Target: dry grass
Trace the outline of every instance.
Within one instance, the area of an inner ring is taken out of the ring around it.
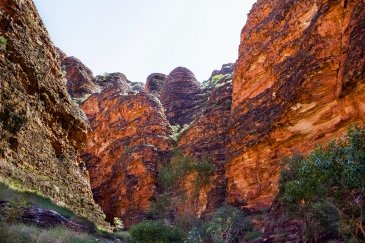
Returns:
[[[1,227],[0,234],[1,242],[8,243],[45,243],[61,243],[65,242],[69,243],[73,243],[104,242],[101,240],[93,237],[89,235],[77,232],[72,231],[68,229],[60,227],[48,229],[43,229],[32,226],[21,224],[16,224],[8,225],[6,224]]]

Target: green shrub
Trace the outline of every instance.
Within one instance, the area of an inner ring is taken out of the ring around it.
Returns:
[[[119,232],[123,230],[124,229],[124,225],[122,220],[120,218],[116,217],[114,217],[113,221],[114,227],[113,231],[115,232]]]
[[[257,231],[250,231],[246,233],[244,237],[244,239],[248,241],[253,240],[254,240],[261,237],[262,235],[262,233]]]
[[[200,233],[197,227],[193,227],[188,233],[187,241],[186,239],[184,242],[188,243],[200,243],[202,242],[202,238]]]
[[[218,82],[223,78],[224,78],[224,75],[223,74],[219,74],[217,75],[216,75],[211,78],[211,82],[212,84],[216,84]]]
[[[321,239],[335,235],[341,235],[345,238],[349,238],[365,240],[365,139],[365,129],[355,128],[350,128],[345,139],[331,142],[326,149],[319,147],[307,157],[296,156],[286,161],[286,165],[281,175],[280,184],[280,199],[288,209],[295,210],[306,222],[306,234],[309,240],[313,240]]]
[[[113,234],[111,238],[123,239],[124,241],[128,242],[132,242],[132,239],[130,233],[127,231],[121,231],[113,233]]]
[[[200,190],[200,187],[209,183],[210,177],[214,170],[214,166],[206,160],[197,161],[188,156],[183,155],[180,151],[176,151],[174,155],[169,164],[162,168],[159,173],[159,181],[162,187],[166,190],[174,188],[180,184],[185,177],[191,173],[198,173],[193,183],[196,187],[196,190]]]
[[[0,207],[0,212],[1,220],[4,222],[11,223],[15,223],[21,220],[22,216],[24,215],[25,211],[29,204],[28,203],[24,198],[14,200],[12,200],[6,205],[4,207]]]
[[[203,88],[208,88],[208,89],[221,87],[222,86],[226,84],[227,82],[231,82],[232,80],[232,74],[217,74],[209,79],[209,80],[202,82]]]
[[[0,50],[5,50],[7,45],[7,40],[4,36],[0,36]]]
[[[171,204],[171,202],[170,195],[166,194],[157,195],[151,203],[151,207],[149,213],[150,213],[152,218],[157,219],[162,219],[166,217],[169,211]]]
[[[176,142],[182,135],[183,134],[189,129],[190,125],[191,124],[185,124],[182,126],[178,125],[172,126],[170,126],[171,133],[170,138],[171,139]]]
[[[197,228],[201,229],[204,223],[205,222],[201,219],[197,217],[194,205],[192,209],[188,207],[175,213],[174,224],[176,226],[180,229],[187,235],[188,235],[191,230],[195,228]]]
[[[150,216],[154,219],[167,219],[173,222],[187,234],[196,224],[197,219],[195,213],[196,202],[203,187],[210,183],[212,173],[214,172],[214,166],[206,160],[196,160],[188,156],[183,155],[180,151],[175,151],[170,162],[166,165],[159,169],[158,178],[158,182],[161,189],[160,194],[155,197],[151,204]],[[189,179],[192,186],[191,191],[187,192],[184,190],[184,186],[189,175],[193,175]],[[171,206],[174,205],[182,205],[176,214],[172,213],[177,210]]]
[[[151,221],[144,221],[131,227],[130,232],[131,237],[131,241],[137,243],[162,243],[179,242],[183,242],[184,237],[182,232],[175,228],[167,226],[161,222]]]
[[[209,242],[234,242],[238,241],[239,236],[246,232],[252,231],[253,227],[252,223],[250,221],[245,214],[245,213],[238,209],[230,206],[223,206],[214,213],[206,224],[205,232],[209,238]]]

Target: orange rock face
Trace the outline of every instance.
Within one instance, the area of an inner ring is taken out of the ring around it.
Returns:
[[[2,0],[0,4],[0,34],[1,38],[0,53],[0,181],[11,185],[23,190],[31,190],[50,198],[54,202],[72,209],[76,213],[88,218],[100,226],[105,224],[101,210],[94,202],[89,184],[89,179],[79,157],[79,152],[85,141],[88,126],[81,111],[71,100],[66,90],[66,84],[62,77],[61,70],[54,47],[31,0],[18,1],[14,0]]]
[[[310,0],[297,1],[259,0],[254,6],[241,37],[241,43],[233,81],[233,102],[229,133],[229,161],[225,167],[228,181],[228,201],[234,205],[252,208],[258,208],[270,205],[277,191],[281,157],[296,153],[308,153],[318,144],[325,143],[342,135],[350,124],[365,122],[365,2],[361,0],[344,1]]]
[[[229,120],[231,104],[233,64],[223,65],[222,70],[213,72],[212,77],[204,84],[205,88],[203,92],[207,98],[202,112],[182,135],[178,140],[177,144],[177,148],[184,153],[196,159],[205,159],[215,166],[215,170],[209,185],[202,189],[197,200],[192,197],[185,201],[182,210],[195,210],[194,214],[200,216],[205,213],[210,212],[223,204],[226,199],[226,181],[224,167],[226,160],[227,124]],[[196,178],[187,178],[187,185],[188,195],[193,195],[192,183],[188,184]]]
[[[95,83],[92,71],[88,68],[78,59],[74,57],[67,57],[61,61],[62,69],[66,72],[67,85],[67,89],[69,94],[74,98],[81,98],[94,93],[99,90],[99,86]]]
[[[155,193],[157,163],[163,161],[165,156],[171,150],[171,144],[168,136],[169,128],[160,103],[154,96],[141,92],[132,91],[133,87],[127,80],[114,82],[112,77],[103,84],[115,82],[117,86],[111,85],[98,94],[94,94],[81,105],[89,119],[92,128],[85,146],[83,156],[90,175],[91,185],[95,200],[102,208],[110,221],[115,217],[121,217],[127,227],[141,220],[149,208],[151,199]],[[116,78],[122,78],[119,74]]]

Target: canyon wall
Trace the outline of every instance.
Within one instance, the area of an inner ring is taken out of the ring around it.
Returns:
[[[61,62],[62,67],[63,72],[64,70],[65,77],[67,81],[67,89],[69,94],[77,101],[81,102],[87,98],[92,93],[98,92],[99,88],[94,79],[92,71],[84,65],[81,61],[74,57],[65,57]],[[59,54],[60,56],[63,54]]]
[[[187,199],[184,205],[175,205],[180,212],[194,208],[191,213],[198,215],[210,212],[224,203],[226,196],[226,180],[224,174],[224,165],[226,161],[226,131],[231,105],[231,88],[233,68],[233,64],[224,65],[221,70],[214,71],[210,79],[202,84],[198,83],[190,70],[181,67],[173,70],[169,76],[155,73],[148,77],[144,89],[128,80],[125,75],[118,73],[100,75],[95,78],[85,78],[79,75],[71,75],[81,73],[86,69],[82,63],[74,62],[64,70],[68,79],[69,92],[75,100],[80,96],[74,90],[80,90],[91,81],[98,87],[82,94],[89,96],[79,104],[81,109],[85,112],[91,125],[91,129],[82,156],[90,175],[90,181],[95,200],[100,205],[110,221],[115,217],[121,217],[127,227],[144,219],[151,207],[152,202],[159,192],[157,177],[158,169],[169,163],[174,147],[186,155],[198,160],[207,159],[214,167],[214,172],[210,183],[201,191],[198,200],[193,196],[192,177],[186,178],[187,184],[180,186],[185,188]],[[178,110],[170,119],[181,121],[178,125],[187,123],[184,119],[188,118],[191,123],[174,143],[172,136],[172,128],[165,114],[166,109]],[[63,57],[62,66],[67,67],[64,62],[71,58]],[[164,107],[159,100],[161,95],[164,101]],[[186,117],[187,113],[191,113],[191,117]],[[177,101],[172,97],[178,97]]]
[[[68,82],[69,92],[86,113],[92,128],[82,155],[89,173],[95,200],[101,205],[109,220],[121,216],[127,227],[143,219],[150,208],[151,202],[159,192],[157,177],[159,166],[168,163],[174,147],[196,160],[206,160],[215,167],[210,183],[202,188],[197,197],[193,196],[193,185],[194,175],[189,175],[181,186],[187,197],[183,204],[175,205],[177,211],[190,211],[199,216],[209,213],[226,203],[242,208],[258,209],[270,206],[278,190],[278,182],[282,158],[297,153],[308,153],[316,146],[342,136],[351,124],[364,124],[365,112],[365,69],[364,65],[365,3],[359,0],[349,1],[304,0],[300,1],[259,0],[254,6],[242,32],[238,63],[224,65],[221,70],[214,71],[208,81],[200,84],[190,70],[179,66],[168,75],[155,73],[149,76],[145,85],[128,81],[125,75],[118,73],[101,75],[94,78],[81,63],[60,54]],[[175,142],[172,129],[178,125],[184,128]],[[64,62],[72,60],[70,67]]]
[[[195,215],[201,216],[212,211],[222,205],[226,200],[226,182],[224,166],[226,162],[227,125],[229,120],[231,105],[232,84],[233,64],[228,64],[223,66],[221,70],[214,71],[209,80],[203,83],[203,90],[201,95],[205,99],[201,99],[206,102],[201,104],[202,108],[202,112],[198,114],[196,118],[188,128],[182,133],[177,142],[177,147],[182,153],[191,157],[197,160],[205,160],[214,166],[214,171],[211,179],[208,185],[203,187],[196,199],[193,195],[194,193],[193,185],[190,184],[192,178],[187,178],[186,194],[189,195],[186,201],[180,206],[180,210],[187,211],[193,211]]]
[[[228,183],[227,199],[231,204],[242,207],[257,208],[269,206],[278,191],[278,179],[282,157],[298,153],[308,153],[317,145],[325,143],[342,135],[351,124],[364,124],[365,114],[365,2],[361,0],[344,1],[340,0],[305,0],[301,1],[259,0],[254,6],[249,16],[248,21],[242,32],[240,48],[233,81],[233,100],[229,131],[229,142],[228,149],[229,161],[225,166]]]
[[[100,207],[94,203],[89,184],[88,174],[79,157],[79,152],[85,142],[88,127],[81,111],[72,101],[67,93],[65,80],[63,79],[56,51],[43,25],[32,1],[28,0],[19,1],[11,0],[0,1],[0,164],[0,180],[18,189],[32,191],[50,198],[58,204],[69,208],[79,215],[84,216],[101,226],[106,226]]]
[[[133,83],[129,82],[124,75],[116,73],[108,75],[98,82],[102,86],[103,90],[90,96],[81,106],[88,117],[92,128],[82,155],[90,174],[90,181],[95,200],[100,205],[110,221],[119,216],[127,227],[143,219],[150,207],[150,199],[155,195],[156,185],[157,165],[163,161],[171,149],[171,142],[169,136],[169,124],[165,117],[162,107],[157,98],[144,92],[140,89],[133,90]]]

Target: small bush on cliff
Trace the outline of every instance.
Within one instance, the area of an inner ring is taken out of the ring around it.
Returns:
[[[195,180],[194,178],[193,184],[196,190],[200,190],[201,186],[206,185],[209,181],[211,175],[214,170],[214,166],[206,160],[195,160],[188,156],[183,155],[180,151],[176,151],[170,162],[167,166],[163,167],[159,173],[159,181],[162,186],[166,191],[177,186],[191,173],[196,173]]]
[[[130,232],[131,238],[131,242],[136,243],[157,243],[184,242],[184,236],[182,232],[178,229],[166,225],[160,222],[154,221],[144,221],[131,227]]]
[[[170,126],[171,133],[170,138],[174,141],[176,142],[181,136],[184,133],[189,129],[190,125],[191,124],[185,124],[182,126],[178,125],[172,126]]]
[[[299,214],[305,220],[307,237],[311,240],[325,239],[336,235],[340,235],[345,238],[349,238],[361,240],[365,240],[365,129],[355,128],[351,128],[348,132],[346,139],[331,142],[326,149],[319,147],[307,157],[296,156],[288,160],[285,168],[282,173],[280,183],[280,199],[288,209]]]
[[[113,223],[114,227],[113,231],[115,232],[119,232],[123,230],[124,229],[124,225],[122,220],[120,218],[116,217],[114,217]]]
[[[7,40],[4,36],[0,36],[0,50],[5,50],[7,45]]]
[[[170,210],[171,204],[171,199],[169,194],[165,193],[166,194],[157,195],[154,199],[151,204],[151,207],[149,212],[152,218],[157,219],[163,219],[167,217]]]

